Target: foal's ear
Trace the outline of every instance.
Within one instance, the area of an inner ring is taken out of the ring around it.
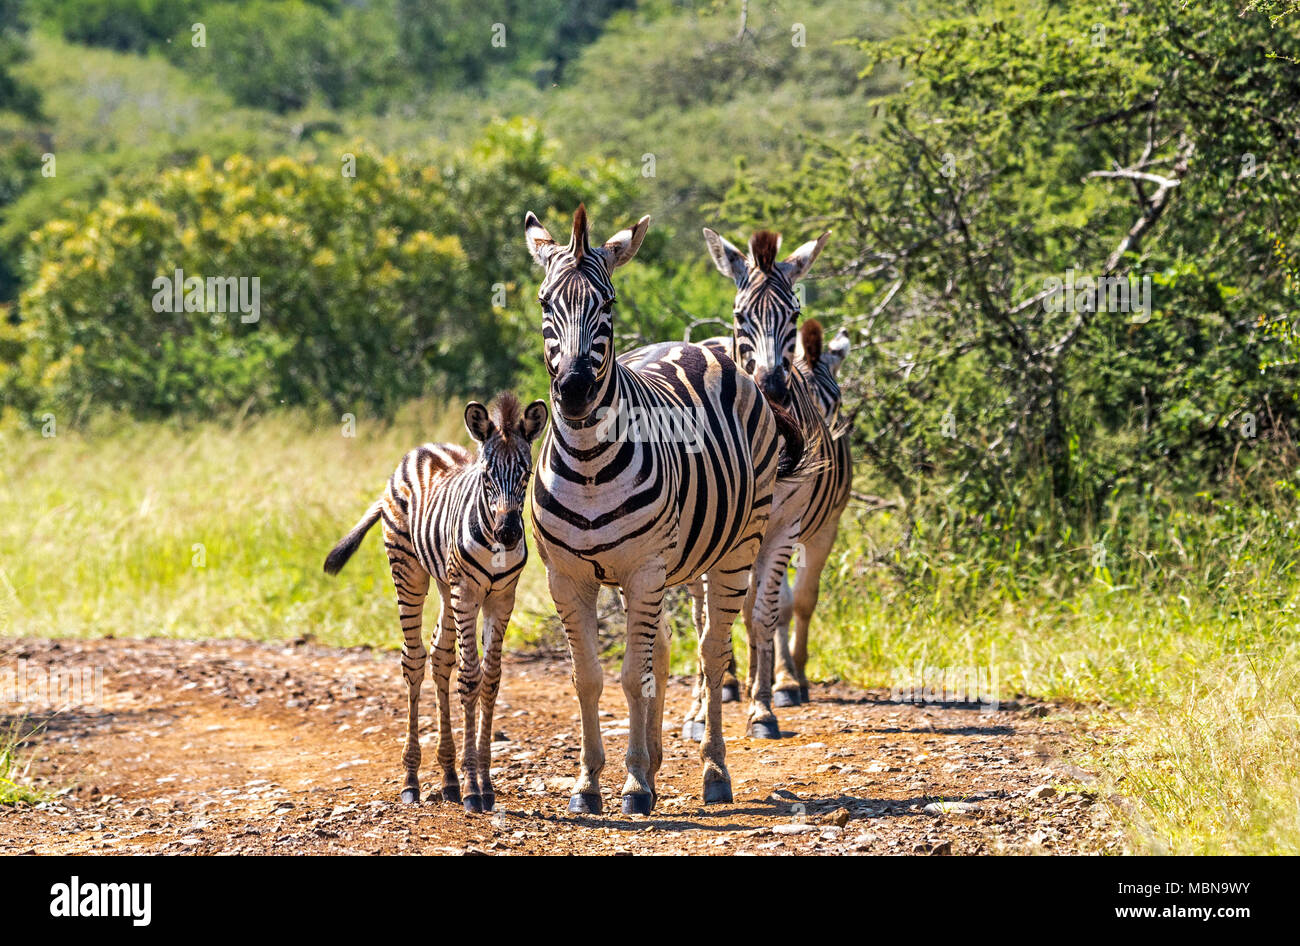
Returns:
[[[533,402],[525,409],[520,427],[520,432],[529,443],[533,442],[545,428],[548,418],[548,409],[545,400],[538,399]]]
[[[780,265],[792,285],[806,276],[813,263],[821,252],[831,233],[829,229],[815,240],[803,244],[784,260]]]
[[[822,359],[834,377],[851,349],[851,341],[848,331],[842,326],[824,353]]]
[[[533,212],[529,211],[524,220],[526,242],[531,256],[540,265],[545,266],[556,247],[555,240],[542,224]]]
[[[714,231],[706,227],[703,231],[705,241],[711,257],[719,271],[739,286],[747,276],[747,261],[745,255],[729,241]]]
[[[489,439],[496,430],[494,423],[490,419],[487,408],[482,404],[476,401],[470,403],[465,409],[465,425],[472,438],[481,444]]]
[[[619,231],[606,241],[601,248],[608,270],[612,270],[630,261],[636,254],[648,229],[651,217],[647,214],[632,226]]]

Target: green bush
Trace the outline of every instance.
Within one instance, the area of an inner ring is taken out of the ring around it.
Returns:
[[[518,122],[493,126],[476,146],[444,170],[355,147],[355,177],[344,176],[341,154],[259,161],[239,156],[129,180],[74,217],[52,221],[37,232],[26,260],[26,288],[20,298],[21,322],[5,329],[0,385],[11,419],[110,408],[145,416],[205,414],[242,406],[304,405],[336,413],[387,412],[423,393],[489,392],[514,380],[522,356],[538,349],[535,306],[528,289],[536,280],[520,231],[527,208],[559,220],[583,199],[611,232],[632,218],[629,175],[606,161],[564,167],[537,128]],[[187,279],[259,279],[259,318],[245,322],[243,311],[220,311],[220,297],[195,294],[192,311],[170,311],[170,289],[160,294],[158,281],[179,269]]]

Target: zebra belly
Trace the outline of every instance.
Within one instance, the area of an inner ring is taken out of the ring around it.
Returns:
[[[662,561],[669,586],[696,579],[731,552],[748,530],[760,492],[754,466],[754,439],[775,441],[771,428],[760,434],[764,408],[754,385],[741,376],[730,359],[685,343],[663,343],[632,351],[619,358],[619,410],[649,418],[649,412],[677,412],[681,420],[691,419],[694,435],[635,443],[625,430],[623,442],[610,445],[600,463],[578,464],[564,477],[549,464],[555,431],[548,432],[535,482],[532,508],[539,550],[549,564],[585,562],[599,582],[617,583],[655,557]],[[774,471],[775,446],[769,442],[771,456],[763,458]]]

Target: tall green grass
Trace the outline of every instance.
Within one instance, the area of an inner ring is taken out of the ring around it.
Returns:
[[[344,571],[334,579],[322,574],[323,557],[380,493],[404,452],[426,440],[467,442],[460,413],[423,403],[409,406],[393,423],[358,421],[354,437],[344,436],[344,425],[317,427],[298,415],[283,414],[250,422],[210,423],[184,428],[174,425],[101,422],[95,434],[63,433],[48,439],[29,433],[5,433],[0,443],[0,630],[5,635],[224,637],[276,639],[310,635],[331,645],[400,644],[393,590],[379,534],[371,535]],[[540,564],[531,560],[519,591],[518,612],[541,609],[545,590]]]
[[[6,728],[0,729],[0,805],[13,805],[21,802],[31,804],[45,800],[47,794],[29,784],[27,778],[27,764],[20,760],[20,747],[32,734],[22,719],[11,719]]]

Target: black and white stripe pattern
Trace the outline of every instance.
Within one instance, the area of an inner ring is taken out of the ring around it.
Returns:
[[[777,614],[771,626],[752,629],[748,681],[748,731],[754,736],[779,739],[780,731],[772,708],[796,705],[807,694],[801,666],[791,658],[787,631],[794,602],[787,574],[792,563],[804,581],[811,581],[814,592],[826,557],[820,551],[824,543],[828,553],[847,492],[851,470],[847,461],[847,442],[837,444],[828,425],[814,379],[797,365],[799,300],[794,284],[806,275],[829,236],[829,232],[802,246],[783,261],[777,262],[780,235],[762,230],[752,236],[747,255],[711,230],[705,230],[706,243],[718,269],[736,284],[732,338],[708,340],[707,346],[731,346],[740,367],[752,374],[770,398],[787,405],[805,439],[807,475],[777,485],[773,514],[760,554],[745,615],[748,628],[760,620],[756,613],[751,620],[750,605],[764,605],[759,614]],[[683,732],[696,737],[699,732],[699,704],[690,711]]]
[[[340,571],[374,523],[382,521],[385,545],[397,594],[403,639],[402,666],[408,692],[408,732],[402,757],[405,773],[402,801],[419,802],[419,697],[427,656],[422,628],[424,603],[432,581],[437,587],[441,606],[432,657],[439,712],[438,760],[443,772],[441,799],[464,804],[466,811],[492,811],[495,797],[490,777],[492,719],[501,676],[501,646],[513,608],[516,582],[528,556],[521,514],[532,463],[531,444],[546,425],[547,407],[537,400],[521,414],[514,395],[502,394],[493,415],[475,401],[466,408],[466,427],[479,445],[476,455],[454,444],[427,444],[408,452],[390,478],[384,494],[327,557],[324,570],[332,575]],[[450,717],[449,678],[458,654],[458,692],[464,711],[464,745],[460,778]],[[481,610],[483,653],[481,665],[476,631]]]
[[[649,813],[655,802],[655,776],[662,760],[662,716],[668,666],[668,633],[662,607],[666,588],[705,577],[707,581],[706,620],[699,647],[705,672],[704,801],[729,801],[732,795],[721,732],[720,684],[730,656],[732,624],[742,604],[770,512],[780,448],[776,418],[755,383],[723,352],[684,343],[655,344],[615,358],[612,320],[615,296],[609,273],[633,257],[649,224],[646,217],[597,248],[588,243],[586,212],[579,207],[568,246],[559,245],[531,213],[525,223],[529,251],[546,272],[538,296],[555,419],[541,450],[532,502],[536,542],[569,643],[582,720],[582,761],[569,810],[583,812],[601,811],[599,782],[604,756],[597,713],[603,678],[597,655],[596,601],[601,585],[620,587],[627,605],[627,636],[622,678],[629,714],[628,776],[621,793],[624,813]],[[692,436],[630,436],[611,419],[666,414],[690,423]]]
[[[809,693],[806,672],[809,626],[819,595],[820,579],[836,537],[840,519],[850,499],[852,480],[851,436],[847,420],[842,414],[842,394],[836,375],[850,348],[850,338],[842,328],[829,346],[824,345],[822,328],[815,319],[800,325],[800,343],[795,362],[795,372],[810,392],[831,434],[829,463],[813,508],[808,515],[809,527],[800,534],[804,553],[797,565],[793,589],[783,597],[781,616],[777,632],[777,659],[776,690],[778,702],[793,701],[796,695],[800,701],[808,701]]]

